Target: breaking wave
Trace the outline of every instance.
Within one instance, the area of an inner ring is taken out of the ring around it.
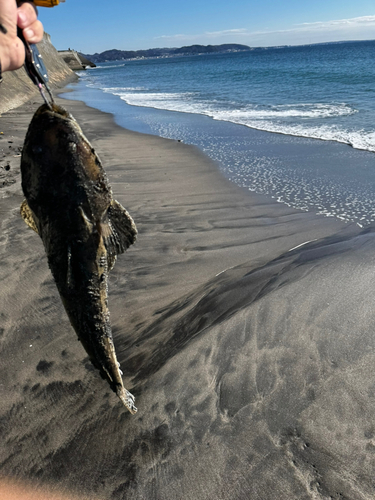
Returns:
[[[251,105],[244,106],[240,109],[228,109],[228,105],[214,100],[209,101],[200,98],[199,92],[151,92],[141,87],[103,87],[102,91],[118,96],[129,105],[153,108],[163,110],[201,114],[209,116],[216,120],[227,121],[259,130],[293,136],[340,142],[358,149],[375,152],[375,132],[362,130],[351,130],[336,124],[329,124],[324,120],[349,116],[358,113],[357,109],[345,103],[300,103],[269,106]],[[236,105],[232,102],[231,107]]]

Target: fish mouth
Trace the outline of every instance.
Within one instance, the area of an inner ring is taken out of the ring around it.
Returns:
[[[35,114],[35,116],[39,116],[45,114],[57,115],[64,118],[68,119],[72,118],[69,112],[62,107],[54,103],[50,105],[44,104],[39,107]]]

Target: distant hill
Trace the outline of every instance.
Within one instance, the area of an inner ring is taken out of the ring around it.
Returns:
[[[133,59],[140,58],[167,57],[213,53],[223,53],[245,51],[252,50],[249,46],[238,44],[223,44],[221,45],[194,45],[177,48],[158,48],[134,51],[126,51],[115,49],[105,51],[101,53],[89,54],[82,54],[89,60],[96,63],[109,61]]]

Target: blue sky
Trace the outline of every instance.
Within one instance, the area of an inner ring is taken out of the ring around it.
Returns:
[[[104,0],[68,0],[53,9],[39,8],[39,15],[47,32],[51,34],[52,41],[58,49],[74,48],[85,53],[101,52],[108,49],[136,50],[157,47],[177,47],[185,45],[200,44],[240,43],[252,46],[292,45],[345,40],[375,39],[375,2],[371,0],[256,0],[190,0],[186,1],[170,0],[140,0],[136,1]]]

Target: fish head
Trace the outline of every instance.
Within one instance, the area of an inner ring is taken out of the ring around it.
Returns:
[[[90,191],[104,195],[102,204],[107,204],[110,199],[110,189],[103,169],[100,160],[78,124],[72,115],[60,106],[53,104],[51,109],[46,105],[42,105],[35,113],[28,129],[24,144],[21,161],[22,187],[31,209],[35,211],[39,207],[50,204],[59,200],[60,208],[74,199],[77,204],[81,203],[84,198],[91,196]]]

